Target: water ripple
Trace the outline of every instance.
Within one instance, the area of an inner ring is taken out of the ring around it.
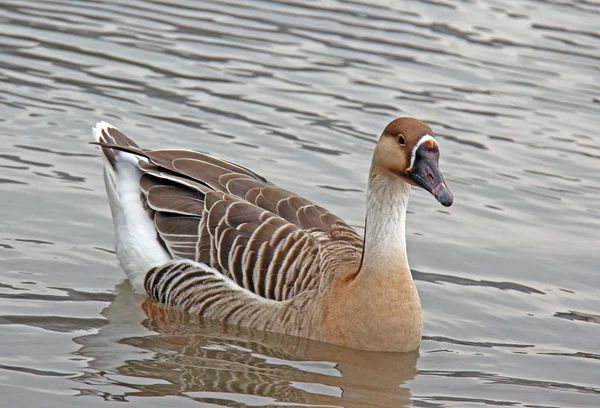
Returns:
[[[76,387],[83,406],[111,400],[170,407],[176,397],[190,403],[235,404],[304,404],[360,407],[487,405],[542,406],[597,406],[598,332],[599,282],[596,242],[600,228],[600,137],[597,131],[600,114],[598,4],[591,1],[492,2],[324,0],[310,2],[279,0],[236,1],[148,0],[84,2],[69,0],[0,0],[0,143],[0,213],[2,222],[0,306],[5,354],[0,360],[5,394],[27,405],[36,406],[39,389],[48,405],[65,406],[73,401],[55,391]],[[426,321],[422,355],[375,355],[309,346],[310,352],[292,342],[261,344],[261,334],[244,337],[178,320],[176,314],[142,308],[140,299],[114,285],[124,277],[112,250],[113,234],[97,152],[87,146],[93,121],[106,119],[149,147],[190,147],[236,161],[336,212],[362,233],[367,173],[371,152],[381,130],[391,117],[416,116],[430,123],[440,144],[442,170],[455,196],[455,206],[442,211],[426,193],[413,189],[407,223],[410,262],[423,300]],[[36,374],[35,383],[21,381],[24,374]],[[23,361],[37,361],[32,370]],[[80,348],[73,356],[73,340]],[[73,338],[80,329],[87,335]]]

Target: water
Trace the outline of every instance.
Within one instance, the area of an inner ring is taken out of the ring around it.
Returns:
[[[600,407],[600,282],[598,249],[600,221],[600,3],[589,1],[366,1],[103,1],[0,1],[0,324],[0,390],[3,406],[105,406],[105,401],[128,401],[132,407],[245,406],[453,407],[480,406],[549,407]],[[416,116],[434,127],[442,150],[441,168],[456,200],[447,210],[424,192],[413,191],[407,228],[410,260],[424,306],[425,329],[419,354],[375,354],[188,321],[189,316],[164,311],[132,294],[112,251],[112,229],[97,150],[88,144],[92,124],[101,119],[111,122],[147,148],[192,147],[245,164],[274,181],[331,209],[362,231],[367,170],[376,138],[390,119],[403,115]]]

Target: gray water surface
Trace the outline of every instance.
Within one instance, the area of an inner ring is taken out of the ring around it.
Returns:
[[[132,407],[263,406],[430,407],[599,407],[600,399],[600,3],[593,1],[369,1],[365,0],[267,1],[0,1],[0,393],[4,407],[106,406],[106,401],[127,401]],[[95,121],[107,120],[147,148],[192,148],[236,161],[332,210],[362,231],[367,171],[374,145],[384,126],[396,116],[414,116],[432,125],[442,149],[441,168],[456,200],[448,210],[423,191],[412,191],[407,230],[410,262],[424,306],[425,334],[418,354],[372,354],[297,339],[191,322],[188,315],[163,310],[131,292],[112,250],[114,233],[103,185],[99,152],[88,144]]]

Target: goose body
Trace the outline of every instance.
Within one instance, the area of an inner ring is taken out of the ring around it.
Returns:
[[[386,127],[375,149],[369,177],[365,239],[339,217],[306,199],[275,185],[246,167],[191,150],[144,150],[107,122],[99,122],[92,131],[104,157],[104,177],[114,223],[117,256],[134,289],[145,292],[157,301],[213,320],[308,338],[354,348],[378,351],[410,351],[418,348],[423,325],[420,300],[408,266],[405,237],[405,217],[411,185],[418,185],[429,191],[444,205],[450,205],[453,199],[438,169],[439,150],[430,128],[415,118],[398,118]]]

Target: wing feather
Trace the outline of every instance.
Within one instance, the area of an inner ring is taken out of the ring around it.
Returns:
[[[146,152],[146,156],[155,164],[166,169],[177,172],[173,165],[173,161],[184,158],[191,159],[219,166],[229,171],[227,172],[245,174],[263,182],[268,183],[263,177],[243,166],[233,163],[229,161],[191,150],[156,150],[154,151]]]
[[[205,265],[240,287],[262,298],[281,301],[293,298],[300,292],[315,288],[318,283],[323,245],[334,241],[347,242],[356,254],[362,250],[362,240],[355,230],[329,211],[289,191],[274,185],[258,174],[240,165],[191,150],[143,150],[115,129],[111,128],[109,133],[118,132],[108,139],[112,144],[101,144],[103,150],[117,149],[141,156],[138,165],[143,174],[140,180],[140,191],[150,214],[153,218],[158,235],[174,259],[183,258]],[[157,270],[155,276],[146,282],[149,293],[158,300],[176,302],[175,298],[166,300],[164,289],[156,290],[157,285],[163,288],[175,286],[181,288],[178,302],[221,308],[212,299],[213,292],[201,293],[206,299],[192,299],[192,295],[199,296],[192,284],[201,277],[196,272],[183,274],[184,263],[180,272],[175,265],[164,274],[171,279],[177,274],[189,276],[184,282],[164,281]],[[207,286],[214,277],[212,273],[202,275],[203,286]]]
[[[203,195],[191,190],[173,186],[161,185],[154,185],[146,193],[147,201],[149,205],[153,210],[197,217],[201,217],[204,207]]]
[[[218,191],[226,191],[225,186],[219,181],[219,177],[228,173],[228,170],[214,164],[198,160],[186,158],[172,160],[172,166],[177,172],[194,180],[200,180],[212,189]]]

